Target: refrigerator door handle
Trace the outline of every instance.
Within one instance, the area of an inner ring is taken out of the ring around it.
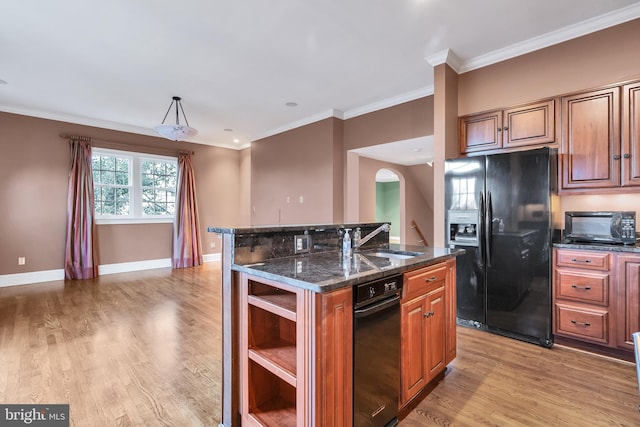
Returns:
[[[486,228],[485,226],[486,233],[484,241],[486,245],[485,247],[486,255],[486,266],[491,267],[492,248],[493,230],[493,224],[492,201],[491,194],[490,190],[487,194],[486,219]]]
[[[485,211],[485,206],[484,195],[481,191],[479,195],[479,200],[478,227],[478,244],[480,256],[480,260],[481,266],[485,266],[486,261],[485,250],[484,230],[485,226],[484,220],[486,212]]]

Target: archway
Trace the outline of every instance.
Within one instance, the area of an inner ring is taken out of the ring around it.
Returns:
[[[376,172],[376,222],[387,222],[391,223],[391,228],[389,238],[391,243],[402,243],[404,235],[404,208],[402,202],[402,183],[400,174],[390,169],[382,168]]]

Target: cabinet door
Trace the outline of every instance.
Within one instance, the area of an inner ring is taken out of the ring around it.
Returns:
[[[564,97],[562,103],[562,127],[563,131],[561,148],[562,166],[562,189],[617,187],[620,183],[620,150],[619,127],[619,88],[613,88]]]
[[[493,112],[461,117],[459,123],[460,152],[464,153],[496,149],[502,147],[502,111],[495,111]]]
[[[614,332],[617,338],[617,345],[622,348],[633,350],[632,332],[640,331],[640,256],[636,255],[619,255],[617,259],[618,276],[617,302],[618,306],[616,324]]]
[[[555,125],[554,100],[550,100],[533,104],[505,110],[503,115],[504,119],[503,134],[503,148],[516,147],[536,144],[551,143],[555,141]]]
[[[457,352],[457,343],[456,318],[457,310],[456,287],[456,260],[454,259],[447,262],[448,272],[445,285],[447,310],[446,337],[446,362],[447,366],[456,356]]]
[[[427,300],[425,318],[427,326],[426,337],[427,366],[428,372],[428,380],[430,380],[443,370],[446,365],[446,356],[445,352],[446,348],[445,338],[446,336],[446,317],[445,288],[440,288],[427,294]]]
[[[428,381],[428,373],[426,355],[427,322],[425,322],[425,316],[427,312],[427,297],[425,295],[401,304],[401,406],[408,402],[408,401],[425,387]]]
[[[623,86],[623,108],[622,112],[623,130],[623,161],[622,182],[623,186],[636,186],[640,185],[640,83]]]

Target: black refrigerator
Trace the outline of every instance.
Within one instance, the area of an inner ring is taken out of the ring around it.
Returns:
[[[551,272],[554,196],[557,177],[556,167],[557,163],[556,151],[547,147],[539,149],[447,160],[445,164],[445,242],[451,247],[465,249],[465,254],[457,258],[457,320],[459,324],[477,327],[514,338],[548,347],[553,345],[552,327]]]

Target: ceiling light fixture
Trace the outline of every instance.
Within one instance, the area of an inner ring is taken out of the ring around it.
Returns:
[[[173,96],[172,101],[167,111],[161,124],[154,127],[154,130],[163,137],[175,141],[182,140],[197,135],[197,130],[189,126],[188,122],[181,103],[181,97]],[[175,124],[165,124],[165,120],[175,103],[175,110],[176,120]],[[181,112],[184,119],[185,125],[180,124],[179,117],[179,112]]]

